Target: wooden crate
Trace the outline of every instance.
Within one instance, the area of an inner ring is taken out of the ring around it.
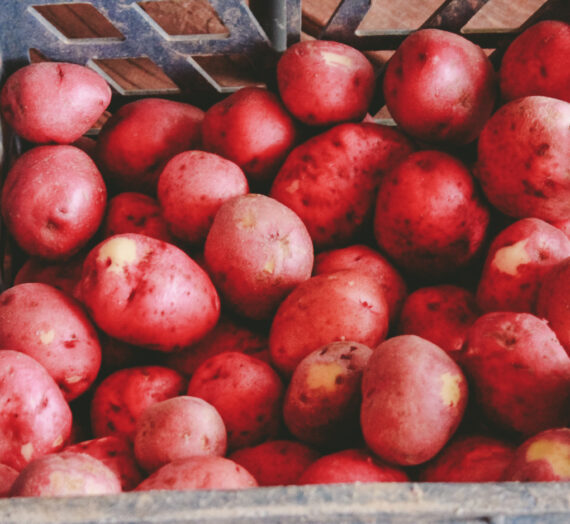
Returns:
[[[458,32],[486,48],[497,64],[506,45],[529,24],[544,18],[570,20],[569,0],[375,0],[164,0],[2,0],[0,27],[3,78],[29,61],[56,60],[87,64],[105,76],[114,89],[113,107],[137,97],[152,95],[179,98],[204,107],[244,85],[272,85],[275,62],[286,47],[303,38],[320,38],[340,40],[365,51],[375,66],[380,80],[386,60],[407,34],[420,27],[439,27]],[[0,500],[0,524],[31,523],[120,523],[124,524],[161,523],[360,523],[379,522],[402,523],[433,522],[458,523],[570,523],[570,483],[543,483],[433,484],[412,482],[261,488],[244,491],[164,492],[130,493],[112,496]],[[18,153],[19,143],[6,133],[4,140],[3,169]],[[5,271],[12,263],[5,234],[0,237],[0,253]],[[382,109],[381,93],[374,102],[378,117],[390,118]]]

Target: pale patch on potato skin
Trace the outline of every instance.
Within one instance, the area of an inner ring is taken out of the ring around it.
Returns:
[[[309,367],[307,374],[306,380],[305,382],[309,389],[324,389],[331,392],[334,391],[337,387],[336,381],[338,377],[344,374],[345,370],[341,365],[335,362],[329,363],[315,363]]]
[[[48,330],[50,331],[40,331],[39,334],[39,338],[41,343],[45,345],[47,345],[51,343],[55,338],[55,330],[53,329]]]
[[[543,460],[547,461],[550,465],[554,473],[562,478],[570,478],[570,445],[559,441],[541,440],[537,440],[528,447],[525,457],[528,462]]]
[[[497,250],[493,259],[493,265],[500,271],[512,275],[517,275],[519,266],[532,262],[532,259],[526,249],[528,242],[527,238],[509,246],[506,246]]]
[[[128,238],[121,237],[119,238],[113,238],[106,242],[99,250],[97,261],[103,263],[106,261],[111,262],[106,269],[108,271],[120,274],[126,265],[134,263],[137,259],[137,244],[135,240]]]
[[[463,377],[447,372],[441,375],[442,384],[440,394],[444,404],[450,407],[456,407],[461,399],[461,392],[460,385]]]
[[[28,443],[22,445],[20,450],[21,452],[22,457],[28,462],[30,461],[33,455],[34,451],[34,447],[32,442],[28,442]]]
[[[341,55],[341,54],[328,51],[322,51],[321,55],[324,61],[328,65],[337,65],[350,68],[353,64],[353,60],[349,57],[345,55]]]

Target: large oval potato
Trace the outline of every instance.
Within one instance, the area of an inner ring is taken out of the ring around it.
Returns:
[[[27,65],[19,69],[8,78],[0,94],[0,101],[2,116],[22,138],[35,143],[47,143],[70,144],[78,139],[93,126],[111,102],[111,89],[105,80],[97,73],[87,67],[77,64],[57,62],[42,62]]]
[[[220,302],[214,286],[202,268],[180,249],[168,243],[141,234],[122,234],[107,238],[90,251],[84,263],[82,277],[78,285],[77,292],[97,326],[109,335],[123,341],[140,346],[161,351],[170,351],[190,345],[208,333],[216,324],[220,311]]]
[[[391,463],[403,465],[418,465],[434,457],[451,438],[462,419],[467,404],[468,392],[467,380],[458,365],[438,346],[416,335],[401,335],[386,340],[374,350],[363,373],[362,382],[361,426],[365,441],[374,454]]]

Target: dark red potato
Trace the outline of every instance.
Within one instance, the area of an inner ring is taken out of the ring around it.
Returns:
[[[365,55],[356,49],[338,42],[323,40],[312,40],[300,42],[289,47],[282,55],[277,65],[277,80],[280,96],[288,110],[299,120],[309,125],[320,126],[361,120],[367,112],[374,92],[375,78],[372,66]]]
[[[555,265],[570,256],[570,241],[562,231],[540,219],[526,218],[515,222],[500,232],[490,245],[476,291],[477,304],[485,311],[517,311],[534,312],[536,307],[537,293],[545,274]]]
[[[411,154],[381,180],[377,195],[374,222],[374,234],[381,251],[387,254],[399,268],[414,274],[432,278],[446,275],[469,263],[479,251],[483,244],[490,220],[489,208],[480,196],[470,172],[462,162],[449,154],[433,150],[425,150]]]
[[[543,20],[532,25],[512,41],[504,53],[499,71],[499,78],[502,97],[506,100],[511,100],[525,96],[538,95],[546,96],[560,99],[570,103],[570,25],[564,21],[552,20]]]
[[[402,42],[388,63],[384,79],[383,90],[388,110],[398,125],[412,136],[427,142],[445,144],[468,144],[476,139],[493,110],[498,89],[495,72],[483,49],[458,34],[432,28],[415,31]]]
[[[570,155],[570,103],[543,96],[528,96],[511,101],[499,108],[488,121],[479,138],[476,174],[487,198],[499,211],[516,218],[536,217],[551,222],[570,219],[570,179],[568,175],[568,159]]]
[[[285,158],[297,141],[298,133],[295,122],[274,93],[260,87],[247,87],[239,90],[210,107],[205,114],[202,131],[203,147],[207,150],[230,160],[239,166],[245,173],[250,184],[257,186],[267,186],[272,181]]]
[[[403,469],[383,461],[375,457],[366,450],[356,449],[346,449],[319,458],[308,467],[298,480],[298,485],[316,484],[378,482],[408,482],[409,478]]]
[[[2,216],[9,231],[21,248],[31,255],[53,260],[60,260],[70,258],[86,245],[99,228],[104,215],[107,198],[106,186],[97,167],[88,155],[76,147],[68,145],[44,145],[30,149],[17,158],[5,179],[2,191]]]
[[[297,484],[299,478],[309,465],[319,458],[320,454],[314,449],[305,444],[291,440],[271,440],[255,446],[238,449],[231,454],[229,458],[239,464],[254,476],[260,486],[280,486]]]
[[[10,491],[13,484],[19,473],[16,469],[4,464],[0,464],[0,498],[5,498],[10,496]]]
[[[462,347],[466,339],[468,329],[482,313],[475,300],[475,296],[470,290],[454,285],[445,284],[436,286],[423,287],[416,290],[409,295],[404,303],[399,319],[398,332],[402,334],[413,334],[429,340],[444,349],[453,359]]]

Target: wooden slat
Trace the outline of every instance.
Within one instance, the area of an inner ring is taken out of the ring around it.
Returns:
[[[216,55],[192,56],[193,60],[222,88],[231,88],[240,86],[264,86],[263,81],[257,76],[253,65],[247,56],[234,54],[230,55]]]

